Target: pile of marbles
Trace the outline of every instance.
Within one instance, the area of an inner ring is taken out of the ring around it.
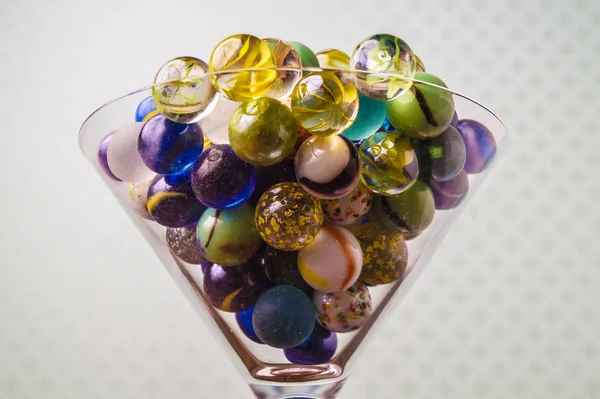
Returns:
[[[111,179],[129,183],[130,206],[141,217],[166,227],[166,242],[175,257],[203,269],[203,291],[215,307],[224,312],[234,312],[241,332],[254,342],[282,349],[290,363],[317,364],[331,360],[337,348],[337,334],[355,331],[368,322],[373,309],[369,288],[399,281],[408,264],[407,242],[429,228],[436,212],[457,207],[468,192],[468,175],[482,171],[495,153],[495,141],[488,128],[475,120],[461,120],[455,112],[453,96],[439,77],[426,72],[422,62],[401,38],[379,33],[360,42],[351,55],[330,48],[316,53],[301,43],[241,34],[228,37],[215,46],[208,63],[194,57],[181,57],[166,62],[156,74],[151,96],[142,101],[135,111],[135,120],[106,136],[99,146],[99,164]]]

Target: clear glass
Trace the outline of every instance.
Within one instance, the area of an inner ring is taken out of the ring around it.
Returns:
[[[421,81],[411,80],[452,93],[456,111],[460,118],[475,120],[486,126],[493,135],[497,145],[496,154],[483,172],[469,175],[469,192],[458,207],[448,210],[436,211],[432,224],[420,235],[408,241],[409,262],[402,278],[394,283],[369,288],[373,301],[373,313],[366,325],[352,333],[338,334],[338,348],[332,360],[324,364],[309,366],[291,364],[279,350],[253,342],[239,331],[234,313],[226,313],[215,308],[203,292],[203,275],[199,265],[187,264],[171,254],[165,240],[165,227],[141,217],[131,209],[128,197],[128,183],[115,181],[106,176],[98,161],[98,147],[107,134],[134,120],[135,110],[141,101],[151,95],[152,86],[140,89],[106,103],[91,114],[82,125],[79,134],[80,147],[108,188],[116,198],[139,231],[143,235],[190,303],[207,325],[258,398],[335,398],[359,357],[364,342],[375,335],[379,319],[384,318],[390,306],[396,306],[414,284],[437,247],[487,176],[490,170],[506,150],[506,130],[500,119],[486,107],[467,97],[453,91]],[[324,69],[305,67],[304,72],[318,72]],[[229,122],[223,119],[222,125],[211,123],[212,128],[221,128]],[[343,70],[343,74],[365,74],[355,70]],[[410,81],[409,79],[388,74],[379,75]],[[294,68],[277,68],[283,73]],[[227,71],[231,74],[240,71]]]

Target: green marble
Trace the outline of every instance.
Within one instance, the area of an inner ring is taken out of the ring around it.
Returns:
[[[310,48],[303,44],[298,42],[290,41],[288,43],[294,48],[299,55],[302,63],[302,67],[319,67],[320,65],[316,55]]]
[[[374,202],[373,211],[376,217],[388,228],[398,231],[404,235],[410,237],[419,234],[427,228],[431,223],[434,217],[435,211],[435,201],[431,190],[427,184],[421,180],[417,180],[408,190],[396,195],[377,198]]]
[[[400,134],[417,139],[431,139],[441,134],[449,126],[454,114],[454,104],[452,93],[443,89],[423,83],[414,83],[411,88],[395,99],[387,102],[387,111],[390,121]],[[416,73],[414,79],[434,84],[445,88],[447,87],[443,81],[434,75],[426,73]]]
[[[256,229],[254,218],[254,211],[248,204],[243,204],[237,207],[226,210],[219,210],[208,208],[201,217],[198,223],[196,232],[198,243],[202,253],[209,261],[224,266],[234,266],[248,261],[258,250],[262,244],[262,240]]]
[[[298,126],[290,109],[277,100],[266,97],[261,97],[241,104],[234,112],[229,123],[229,140],[233,150],[240,158],[249,163],[261,166],[267,166],[275,164],[286,158],[294,148],[297,140]]]

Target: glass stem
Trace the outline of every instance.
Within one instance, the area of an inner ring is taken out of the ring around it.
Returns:
[[[338,380],[338,381],[315,385],[258,385],[250,384],[250,387],[257,399],[336,399],[346,380]]]

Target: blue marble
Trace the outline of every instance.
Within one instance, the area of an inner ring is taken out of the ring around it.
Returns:
[[[169,185],[176,186],[181,186],[191,184],[191,175],[193,168],[190,168],[178,174],[166,175],[164,176],[165,180]]]
[[[263,342],[257,336],[253,326],[253,319],[254,305],[252,307],[243,311],[236,313],[236,320],[238,325],[245,336],[256,343],[263,344]]]
[[[298,346],[310,336],[314,329],[316,318],[316,312],[312,300],[301,290],[295,287],[284,285],[272,287],[262,294],[255,306],[253,317],[253,326],[257,335],[265,344],[277,348],[285,349]]]
[[[148,120],[142,127],[138,141],[138,151],[145,165],[154,172],[164,175],[178,174],[188,169],[196,162],[202,151],[204,143],[201,128],[197,123],[183,124],[171,121],[161,114],[157,114]]]
[[[136,109],[135,116],[135,122],[142,122],[145,117],[149,114],[157,109],[152,96],[149,96],[140,102]]]
[[[359,93],[359,109],[355,121],[351,124],[349,128],[344,131],[342,135],[353,141],[362,140],[377,132],[382,125],[387,115],[386,108],[386,102],[384,101],[372,99]]]
[[[383,122],[380,127],[380,130],[387,132],[395,132],[396,130],[394,126],[392,125],[386,111],[386,115]]]

